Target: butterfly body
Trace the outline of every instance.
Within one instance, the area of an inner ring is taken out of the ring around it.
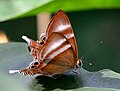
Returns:
[[[28,44],[31,50],[31,55],[33,56],[33,60],[26,69],[20,70],[14,70],[10,72],[12,73],[17,72],[22,73],[25,75],[29,75],[42,74],[48,76],[54,76],[60,74],[62,74],[77,68],[77,67],[82,65],[82,63],[80,59],[78,59],[78,51],[75,37],[69,20],[66,14],[61,10],[59,10],[54,16],[49,24],[47,28],[46,33],[45,35],[41,35],[40,40],[41,41],[35,41],[30,39],[26,37],[23,38],[28,42]]]

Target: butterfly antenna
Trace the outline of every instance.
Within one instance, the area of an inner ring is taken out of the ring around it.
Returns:
[[[81,60],[87,55],[94,50],[101,44],[104,42],[102,41],[100,42],[94,47],[84,54],[81,58]]]

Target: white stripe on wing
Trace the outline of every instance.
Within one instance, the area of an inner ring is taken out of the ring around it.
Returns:
[[[63,47],[54,52],[50,55],[49,54],[48,59],[52,59],[56,56],[67,50],[67,49],[71,47],[71,46],[72,45],[68,44]]]
[[[69,39],[74,37],[74,34],[72,33],[68,34],[65,34],[65,36],[68,40]]]
[[[43,59],[52,51],[56,49],[63,44],[66,40],[67,39],[61,39],[59,40],[55,42],[54,41],[52,45],[51,43],[51,47],[50,45],[49,48],[48,48],[46,53],[44,54]]]
[[[69,25],[62,25],[62,24],[58,26],[58,31],[59,29],[61,33],[62,32],[66,30],[68,28],[72,26],[68,24]]]

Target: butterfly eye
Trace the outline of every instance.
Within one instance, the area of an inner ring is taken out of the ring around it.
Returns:
[[[35,62],[34,65],[38,65],[38,62]]]
[[[40,38],[44,41],[47,39],[45,38],[46,36],[43,32],[40,36]]]
[[[82,61],[83,60],[79,59],[79,64],[78,64],[80,68],[83,64]]]
[[[45,36],[44,36],[42,38],[45,42]]]

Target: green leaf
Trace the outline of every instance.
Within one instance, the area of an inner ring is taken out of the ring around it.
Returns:
[[[10,79],[9,76],[6,75],[1,72],[0,73],[0,90],[3,91],[29,91],[31,90],[23,86],[17,81],[13,79]]]
[[[0,44],[0,73],[1,71],[3,72],[2,74],[7,76],[7,78],[5,78],[7,82],[6,86],[7,85],[12,83],[16,84],[15,87],[16,89],[16,85],[21,85],[25,87],[23,88],[28,88],[32,90],[33,91],[52,91],[50,90],[59,91],[66,91],[64,90],[73,91],[110,91],[115,91],[119,89],[120,89],[120,74],[117,73],[108,69],[106,69],[96,72],[89,72],[82,68],[77,69],[78,75],[79,73],[78,78],[76,78],[74,73],[73,72],[67,73],[56,79],[51,78],[40,75],[30,76],[24,76],[21,74],[15,73],[17,74],[9,74],[8,71],[12,69],[22,69],[27,67],[32,60],[32,58],[29,53],[27,47],[28,46],[24,43],[6,43],[4,44]],[[0,76],[1,81],[0,82],[0,87],[3,82],[4,84],[3,76]],[[11,80],[15,80],[18,82],[16,83],[15,83]],[[23,91],[22,88],[18,88],[22,91]],[[76,83],[77,81],[78,83],[78,84]],[[4,89],[6,88],[4,87],[3,87]]]
[[[55,12],[60,9],[64,10],[65,11],[71,11],[82,10],[99,9],[116,9],[120,8],[120,0],[75,0],[77,1],[69,0],[6,0],[8,1],[4,0],[0,0],[0,7],[1,5],[0,12],[0,21],[4,21],[18,17],[28,16],[33,15],[35,15],[41,12]]]

